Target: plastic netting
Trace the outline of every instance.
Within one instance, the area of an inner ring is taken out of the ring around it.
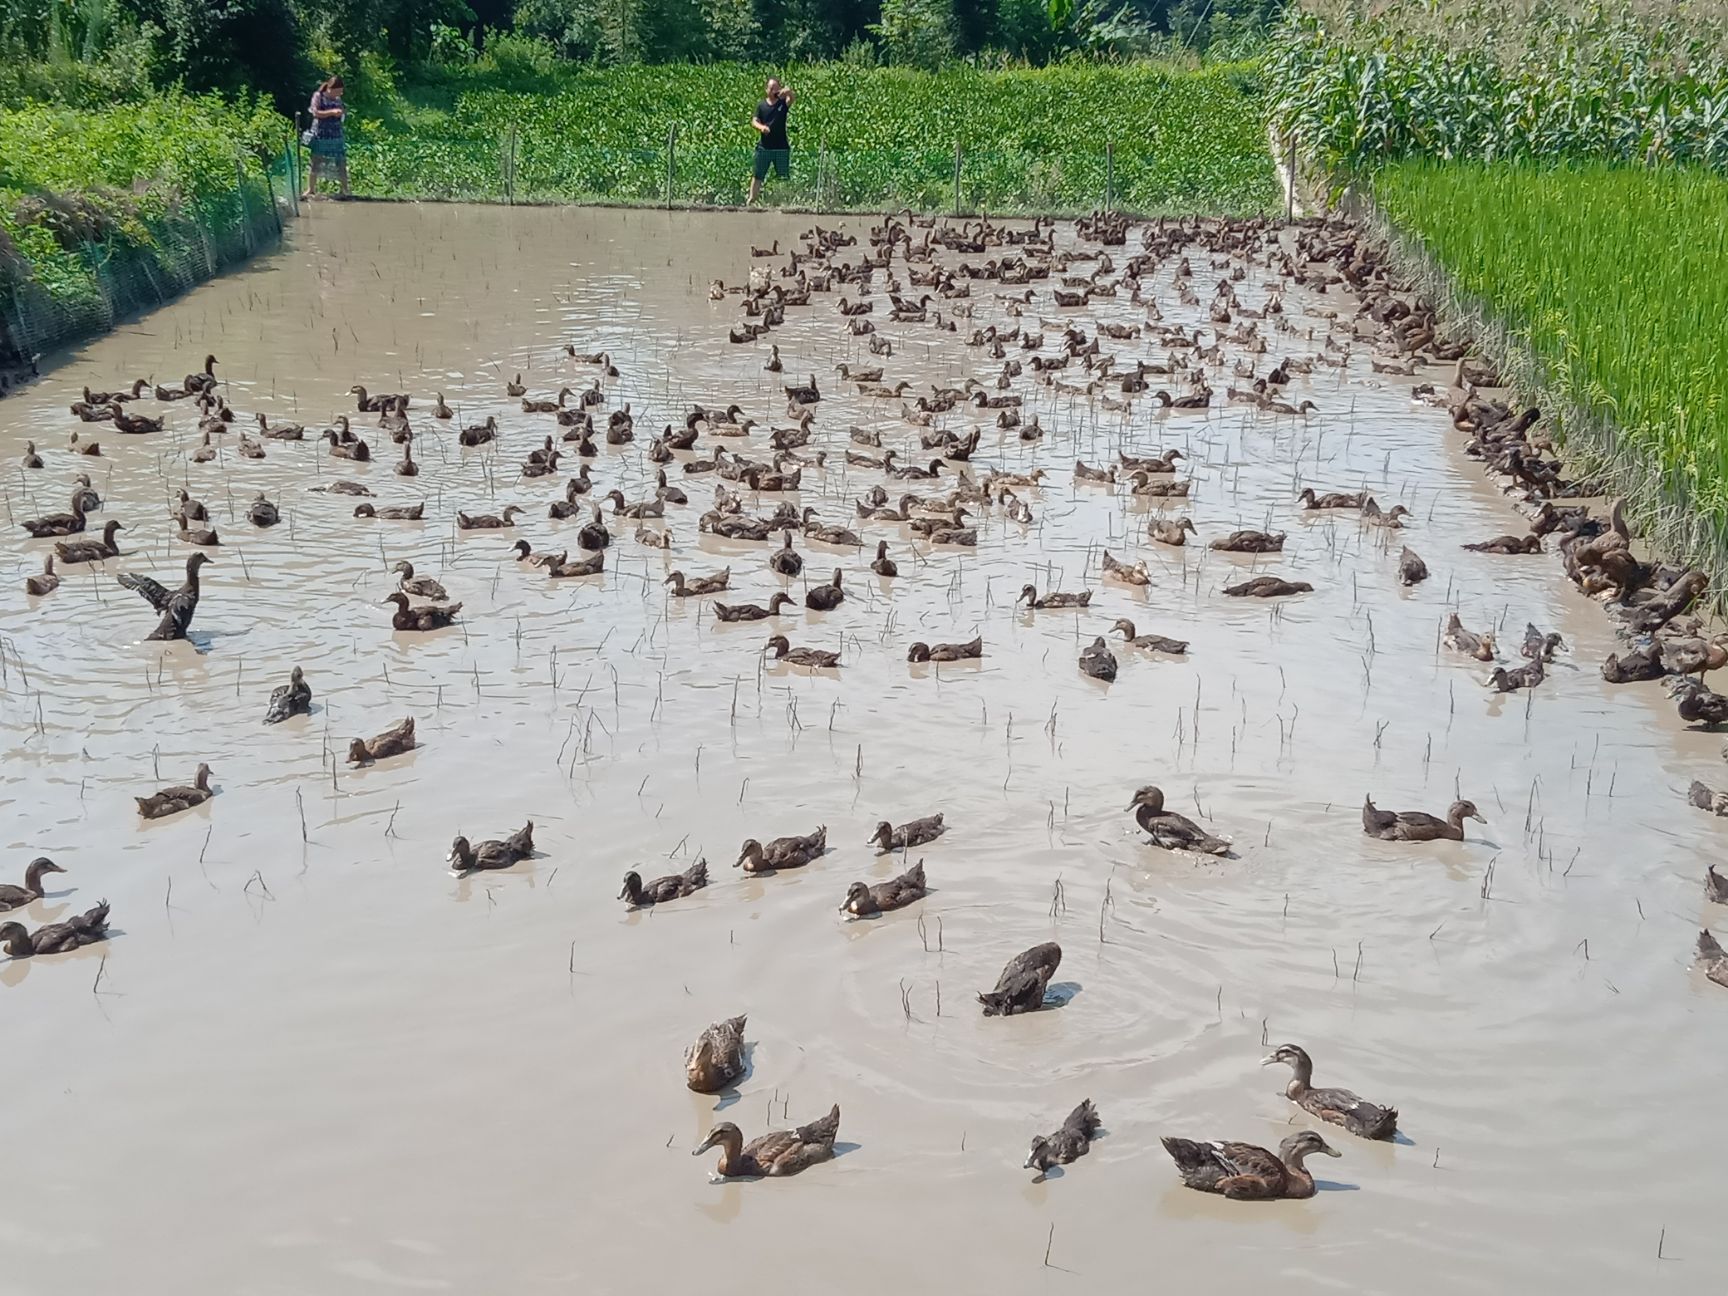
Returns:
[[[0,298],[0,366],[27,367],[34,356],[114,327],[116,322],[164,303],[280,239],[283,211],[296,208],[296,161],[287,149],[269,167],[250,159],[238,163],[233,191],[175,204],[165,216],[148,222],[148,241],[116,239],[79,245],[76,272],[60,274],[51,284],[25,274],[5,286]]]

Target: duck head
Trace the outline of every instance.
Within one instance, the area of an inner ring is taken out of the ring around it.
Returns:
[[[789,639],[784,635],[776,635],[769,638],[763,651],[773,649],[776,660],[784,658],[790,650]]]
[[[622,888],[617,898],[627,900],[633,904],[638,903],[642,895],[641,876],[635,871],[630,871],[624,874]]]
[[[350,763],[363,764],[371,763],[372,758],[363,740],[356,738],[351,741],[347,758]]]
[[[25,875],[26,888],[38,895],[42,895],[41,877],[49,873],[66,873],[65,869],[46,857],[36,857],[27,867]]]
[[[1337,1158],[1343,1154],[1329,1145],[1319,1133],[1309,1130],[1290,1136],[1279,1144],[1279,1157],[1286,1165],[1299,1170],[1303,1168],[1303,1161],[1308,1155],[1321,1154]]]
[[[871,837],[867,839],[869,844],[876,844],[881,846],[885,849],[891,849],[893,837],[893,828],[890,822],[881,820],[876,827]]]
[[[1477,807],[1472,801],[1462,799],[1454,802],[1449,811],[1449,817],[1455,821],[1460,823],[1467,818],[1486,825],[1487,820],[1482,816]]]
[[[471,845],[467,838],[459,835],[454,840],[446,862],[452,866],[452,871],[459,876],[471,870],[474,858]]]
[[[1035,1169],[1041,1176],[1054,1162],[1048,1139],[1040,1134],[1031,1140],[1029,1155],[1024,1163],[1024,1168]]]
[[[1126,809],[1132,810],[1144,806],[1154,813],[1161,813],[1164,808],[1164,795],[1159,787],[1152,785],[1146,785],[1137,790]]]
[[[1031,584],[1027,584],[1023,588],[1020,594],[1015,601],[1017,606],[1022,600],[1026,602],[1030,605],[1035,603],[1037,598],[1036,587]]]
[[[743,1141],[742,1133],[737,1126],[729,1122],[725,1122],[712,1127],[703,1141],[693,1151],[692,1155],[700,1155],[717,1146],[722,1147],[723,1151],[721,1162],[722,1169],[741,1149]],[[5,930],[0,927],[0,934]]]

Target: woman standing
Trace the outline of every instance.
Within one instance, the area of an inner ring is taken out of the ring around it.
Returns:
[[[310,102],[309,113],[314,122],[310,131],[311,162],[307,189],[302,198],[311,198],[315,194],[319,177],[334,170],[339,183],[340,196],[348,197],[350,192],[344,131],[345,108],[343,103],[344,83],[340,76],[332,76],[316,88]]]

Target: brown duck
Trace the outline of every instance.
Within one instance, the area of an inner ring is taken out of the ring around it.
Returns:
[[[773,651],[775,661],[797,666],[821,669],[834,669],[840,666],[840,652],[804,647],[792,647],[786,635],[774,635],[767,642],[764,649]]]
[[[8,884],[0,885],[0,911],[17,909],[43,897],[42,877],[49,873],[63,873],[67,871],[47,857],[38,857],[30,862],[26,869],[23,887]]]
[[[1186,817],[1164,808],[1164,793],[1155,785],[1147,785],[1137,790],[1127,808],[1134,811],[1137,824],[1150,835],[1152,844],[1167,850],[1183,850],[1220,856],[1228,855],[1231,842],[1208,833]]]
[[[694,1092],[713,1094],[732,1086],[744,1073],[746,1061],[743,1035],[747,1022],[745,1014],[712,1024],[704,1029],[696,1041],[685,1053],[686,1085]]]
[[[781,607],[793,604],[792,598],[782,590],[773,594],[767,609],[755,604],[727,605],[716,601],[710,605],[717,618],[724,622],[754,621],[779,616]]]
[[[878,847],[878,854],[885,854],[927,844],[939,838],[945,831],[944,814],[938,813],[896,826],[887,821],[880,821],[868,841]]]
[[[1493,634],[1489,631],[1477,636],[1465,629],[1458,614],[1453,612],[1448,618],[1442,642],[1458,651],[1479,661],[1488,662],[1495,660],[1496,648]]]
[[[842,586],[842,573],[840,569],[835,569],[831,583],[813,587],[807,591],[805,598],[805,606],[812,610],[824,612],[835,610],[846,598]]]
[[[164,818],[204,803],[213,797],[210,781],[211,770],[207,763],[201,763],[197,768],[192,786],[174,786],[163,789],[147,797],[135,798],[140,815],[146,819]]]
[[[747,839],[741,847],[739,858],[733,867],[743,867],[746,872],[764,872],[801,867],[820,857],[826,850],[826,829],[824,825],[814,833],[802,837],[794,836],[773,839],[765,846],[756,839]]]
[[[1062,954],[1059,944],[1047,941],[1018,954],[1006,964],[994,988],[977,994],[985,1016],[1009,1016],[1036,1011],[1042,1007],[1049,982],[1060,963]]]
[[[1395,1108],[1385,1108],[1363,1099],[1349,1090],[1337,1088],[1315,1088],[1311,1086],[1313,1061],[1305,1050],[1295,1044],[1283,1044],[1264,1060],[1262,1065],[1285,1064],[1292,1069],[1293,1075],[1285,1090],[1286,1096],[1304,1110],[1326,1122],[1337,1125],[1360,1137],[1376,1140],[1391,1140],[1396,1132],[1398,1113]]]
[[[73,541],[64,540],[56,541],[54,548],[55,554],[62,563],[75,564],[104,561],[109,558],[118,556],[119,552],[115,538],[116,533],[124,528],[118,520],[110,519],[105,524],[101,541],[88,539]]]
[[[1473,802],[1466,800],[1454,801],[1445,820],[1423,812],[1390,812],[1379,810],[1368,796],[1365,800],[1362,814],[1363,830],[1366,835],[1387,841],[1427,841],[1441,839],[1460,841],[1464,839],[1463,821],[1467,818],[1482,823],[1487,823]]]
[[[965,643],[941,643],[930,645],[923,642],[914,642],[908,649],[908,661],[915,664],[980,659],[983,655],[983,641],[981,636]]]
[[[666,577],[664,583],[672,586],[672,595],[679,598],[690,597],[722,592],[728,588],[731,568],[727,567],[717,574],[687,579],[683,571],[675,570]]]
[[[908,906],[927,895],[927,885],[922,860],[900,875],[884,882],[871,884],[856,880],[850,885],[840,911],[855,917],[869,917]]]
[[[1247,553],[1282,552],[1287,533],[1272,533],[1250,529],[1234,531],[1227,536],[1211,540],[1208,547],[1216,551]]]
[[[1181,641],[1154,634],[1137,635],[1135,623],[1123,617],[1115,621],[1110,629],[1122,633],[1127,644],[1134,647],[1171,655],[1185,655],[1189,645],[1188,641]]]
[[[146,640],[171,641],[184,639],[196,611],[201,595],[199,572],[202,567],[213,560],[200,551],[187,559],[185,582],[177,589],[171,591],[150,577],[121,572],[116,579],[125,588],[135,591],[161,614],[158,625],[146,636]]]
[[[1317,1153],[1332,1156],[1341,1155],[1313,1131],[1304,1131],[1284,1139],[1276,1154],[1256,1145],[1227,1141],[1204,1143],[1166,1136],[1160,1141],[1176,1165],[1185,1186],[1239,1200],[1303,1199],[1315,1195],[1315,1181],[1303,1163],[1306,1157]]]
[[[839,1126],[840,1112],[836,1104],[824,1118],[791,1131],[777,1131],[766,1134],[746,1144],[738,1127],[728,1122],[714,1126],[694,1154],[699,1155],[716,1146],[722,1149],[716,1172],[719,1178],[787,1177],[831,1158]]]
[[[475,871],[506,869],[534,854],[533,825],[531,819],[519,830],[504,840],[486,840],[472,846],[467,838],[459,835],[454,840],[447,860],[456,876],[462,876]]]
[[[403,721],[371,738],[365,739],[358,738],[351,740],[348,759],[352,763],[363,765],[413,750],[416,745],[414,716],[408,716]]]
[[[46,925],[31,933],[17,922],[0,923],[0,945],[11,958],[19,959],[41,954],[61,953],[104,940],[108,937],[109,904],[105,899],[92,909],[62,922]]]
[[[666,875],[644,882],[637,871],[625,873],[619,898],[625,900],[629,908],[641,908],[688,896],[708,885],[708,870],[706,861],[703,857],[681,873]]]
[[[1090,1099],[1083,1101],[1066,1117],[1061,1128],[1053,1134],[1034,1136],[1024,1167],[1036,1170],[1040,1179],[1052,1165],[1066,1165],[1085,1155],[1102,1122]]]
[[[1313,586],[1309,582],[1291,581],[1269,575],[1261,575],[1225,588],[1223,592],[1226,596],[1265,598],[1289,596],[1313,591]]]
[[[394,605],[396,609],[392,618],[393,629],[397,631],[431,631],[452,625],[463,606],[462,602],[443,606],[425,605],[416,607],[410,606],[408,595],[397,590],[386,598],[382,603]]]

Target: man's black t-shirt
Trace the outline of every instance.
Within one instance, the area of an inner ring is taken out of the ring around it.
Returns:
[[[789,148],[786,126],[790,105],[784,97],[777,101],[764,100],[759,102],[754,118],[769,129],[759,137],[761,147],[773,150],[785,150]]]

